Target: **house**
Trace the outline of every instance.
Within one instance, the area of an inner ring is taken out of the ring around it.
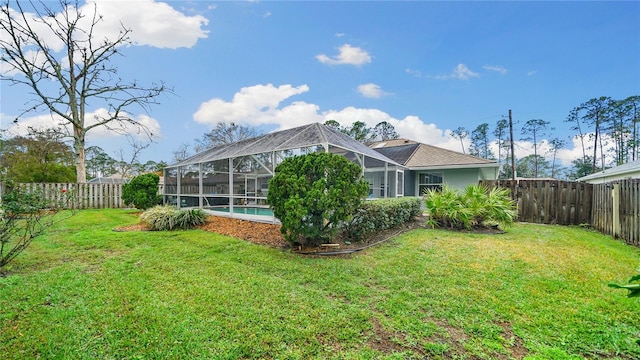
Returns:
[[[614,167],[592,174],[577,179],[575,180],[594,184],[601,183],[611,182],[611,181],[627,179],[640,179],[640,160],[636,160],[625,164]]]
[[[123,184],[128,182],[130,180],[123,177],[122,174],[117,173],[109,176],[103,177],[99,176],[91,179],[87,181],[87,183],[98,184]]]
[[[375,142],[368,145],[373,149],[405,167],[404,178],[404,196],[421,196],[427,188],[438,188],[445,184],[453,189],[462,189],[471,184],[477,184],[479,180],[496,180],[499,174],[499,164],[493,161],[421,143],[407,139],[396,139],[392,140]]]
[[[342,155],[359,165],[362,169],[364,178],[370,182],[370,198],[400,197],[404,195],[404,167],[381,153],[373,150],[363,144],[336,130],[319,123],[306,125],[214,147],[203,151],[191,157],[164,169],[164,180],[163,195],[165,203],[183,207],[197,207],[215,211],[217,215],[225,215],[233,217],[267,221],[271,211],[266,204],[266,196],[268,192],[268,182],[273,176],[277,165],[287,158],[292,156],[321,151]],[[258,215],[266,218],[257,219]]]

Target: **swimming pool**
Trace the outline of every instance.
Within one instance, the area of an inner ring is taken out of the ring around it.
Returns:
[[[234,214],[254,215],[265,216],[273,216],[273,212],[270,208],[260,207],[235,206],[234,206],[233,211]],[[210,210],[215,211],[229,213],[230,209],[227,207],[218,207],[216,208],[210,208]]]

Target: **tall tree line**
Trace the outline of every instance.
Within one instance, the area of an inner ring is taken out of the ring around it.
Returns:
[[[529,119],[518,128],[522,137],[513,141],[519,140],[531,142],[533,153],[516,160],[516,171],[518,176],[527,177],[562,177],[561,170],[568,172],[564,176],[571,178],[576,178],[596,172],[609,167],[640,159],[640,134],[638,129],[640,120],[640,96],[634,95],[621,100],[617,100],[604,96],[588,100],[573,108],[564,121],[569,124],[573,133],[565,139],[552,136],[554,128],[550,126],[552,121],[541,119]],[[466,153],[465,139],[469,138],[468,154],[483,158],[496,160],[501,166],[500,178],[508,178],[512,176],[511,166],[503,166],[511,163],[510,142],[507,119],[502,118],[493,125],[493,132],[489,123],[482,123],[470,131],[461,126],[451,132],[451,136],[460,141],[462,153]],[[574,139],[578,139],[581,149],[581,157],[572,161],[572,167],[568,169],[558,169],[557,153]],[[490,144],[497,145],[497,156],[491,149]]]
[[[62,135],[54,130],[39,130],[31,129],[27,135],[7,138],[0,137],[0,155],[1,175],[22,183],[63,183],[76,181],[76,170],[74,162],[74,149]],[[147,146],[134,147],[132,154],[127,158],[122,150],[113,157],[97,146],[91,146],[86,149],[86,178],[89,179],[119,174],[124,178],[129,178],[147,172],[156,172],[168,165],[163,162],[148,161],[142,164],[139,160],[140,153]]]

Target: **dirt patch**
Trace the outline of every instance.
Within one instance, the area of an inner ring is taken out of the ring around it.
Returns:
[[[398,341],[403,338],[403,334],[390,332],[384,329],[384,328],[377,318],[373,317],[370,319],[373,329],[373,336],[368,339],[367,346],[373,349],[381,352],[386,355],[389,355],[395,352],[399,353],[408,350],[415,350],[413,349],[408,349],[399,344]]]
[[[450,347],[443,356],[444,359],[450,359],[462,357],[466,354],[464,343],[469,340],[469,336],[465,333],[463,329],[458,328],[449,324],[443,320],[430,318],[429,321],[434,323],[441,331],[431,336],[428,341],[432,342],[446,344]],[[491,358],[500,360],[519,359],[523,359],[528,355],[528,351],[524,344],[523,340],[514,333],[510,323],[506,322],[496,322],[495,324],[499,326],[503,329],[503,333],[502,337],[506,342],[504,345],[507,353],[493,353]]]
[[[503,328],[503,334],[504,339],[511,343],[511,347],[509,349],[511,352],[511,356],[516,359],[522,359],[528,355],[528,349],[524,345],[524,341],[519,337],[515,334],[510,323],[506,322],[499,322],[496,324]]]

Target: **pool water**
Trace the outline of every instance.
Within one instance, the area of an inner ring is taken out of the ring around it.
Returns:
[[[254,215],[267,216],[273,216],[273,212],[270,208],[256,207],[235,207],[234,205],[233,212],[236,214]],[[230,209],[225,207],[226,208],[213,208],[210,210],[224,212],[228,213]]]

